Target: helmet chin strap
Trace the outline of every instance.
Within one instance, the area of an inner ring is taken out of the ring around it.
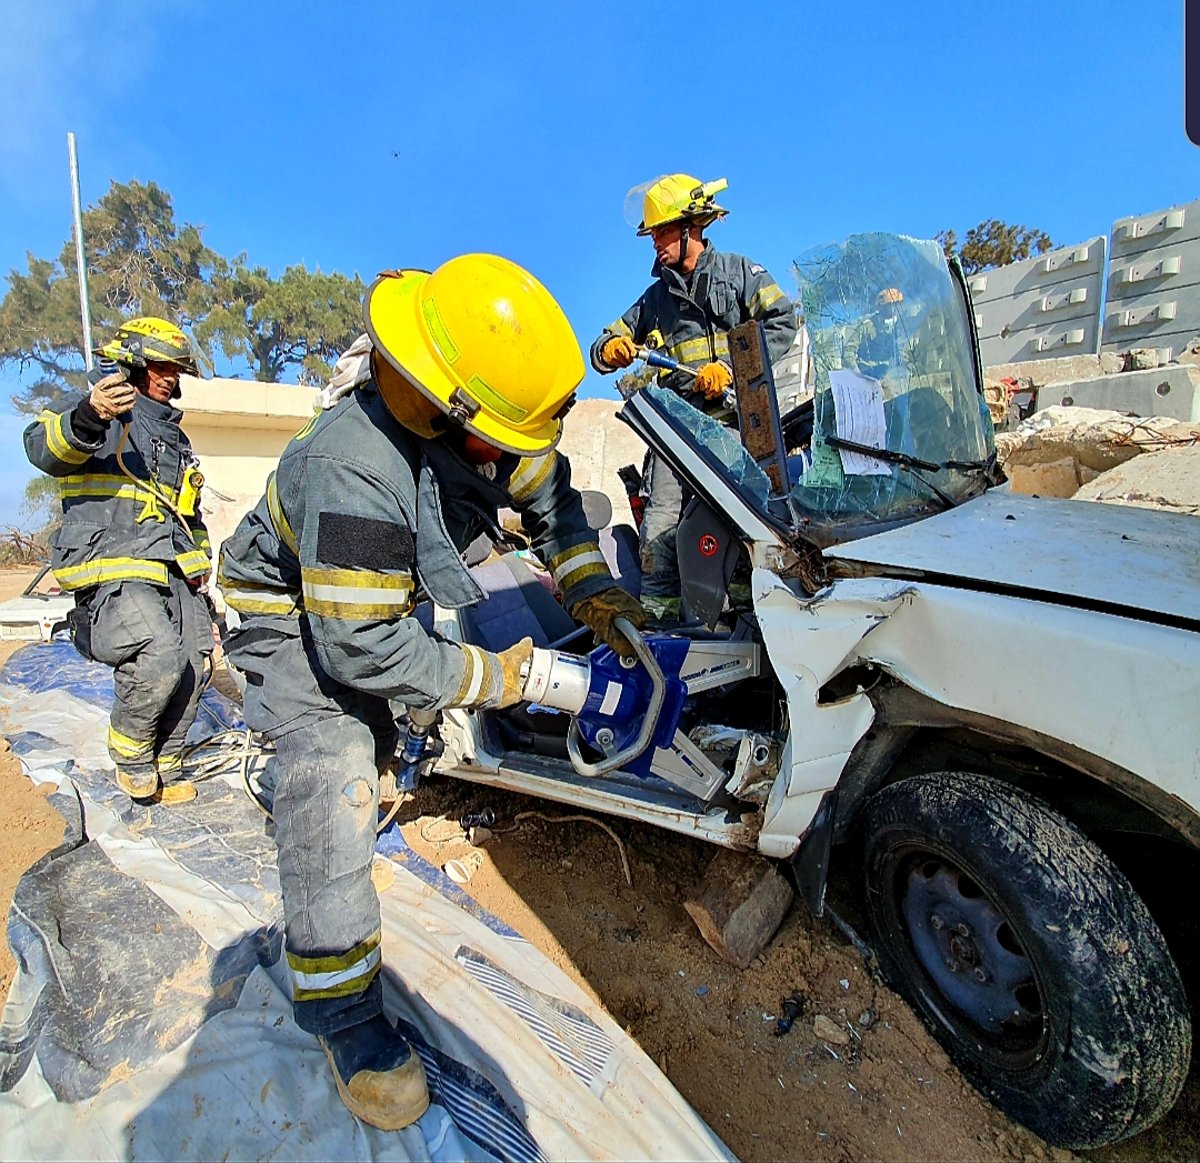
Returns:
[[[679,243],[679,256],[677,262],[671,265],[682,274],[686,260],[688,247],[690,236],[690,223],[684,218],[682,226]]]

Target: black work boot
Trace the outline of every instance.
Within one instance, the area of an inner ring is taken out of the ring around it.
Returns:
[[[336,1085],[343,1102],[354,1115],[368,1124],[383,1130],[399,1130],[416,1121],[429,1106],[429,1098],[423,1065],[407,1040],[380,1014],[367,1021],[319,1038],[333,1069]]]

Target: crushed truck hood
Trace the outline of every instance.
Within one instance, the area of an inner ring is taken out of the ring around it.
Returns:
[[[1085,501],[1051,500],[994,490],[956,508],[897,529],[825,549],[825,558],[875,565],[878,573],[920,574],[947,584],[1022,592],[1043,600],[1052,595],[1074,605],[1101,606],[1175,623],[1184,622],[1200,627],[1200,521],[1196,517]]]

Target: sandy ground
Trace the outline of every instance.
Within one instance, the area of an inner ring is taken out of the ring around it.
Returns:
[[[760,961],[742,973],[725,964],[702,941],[681,904],[713,854],[706,845],[626,822],[609,821],[628,858],[633,884],[626,884],[617,843],[594,824],[515,817],[530,810],[552,816],[568,814],[566,808],[445,779],[433,779],[400,812],[404,836],[415,850],[438,865],[478,853],[479,866],[465,890],[520,932],[595,996],[631,1034],[738,1156],[748,1161],[794,1158],[821,1160],[1070,1160],[1071,1153],[1051,1148],[1001,1115],[967,1085],[906,1005],[868,972],[856,950],[826,921],[814,922],[798,904]],[[19,873],[60,841],[60,817],[24,778],[8,748],[0,743],[0,904],[6,912]],[[1105,1163],[1200,1157],[1200,1086],[1194,1077],[1170,1117],[1137,1139],[1086,1156]],[[464,810],[494,809],[497,833],[484,847],[472,848],[456,824]],[[775,1035],[784,998],[801,998],[803,1010],[788,1033]],[[0,571],[0,601],[21,591],[29,571]],[[846,1044],[816,1037],[813,1026],[822,1015],[845,1030]],[[7,989],[13,964],[7,946],[0,950],[0,989]],[[2,643],[0,662],[12,651]]]
[[[62,818],[24,775],[18,762],[4,739],[0,736],[0,909],[7,918],[17,880],[36,860],[61,843],[64,830]],[[37,567],[16,569],[0,569],[0,602],[18,596],[37,573]],[[8,945],[5,941],[0,944],[0,996],[6,996],[15,966]],[[24,642],[0,641],[0,666],[4,663]]]

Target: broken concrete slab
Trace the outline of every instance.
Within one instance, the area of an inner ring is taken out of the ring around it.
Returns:
[[[996,434],[996,446],[1002,465],[1009,474],[1016,465],[1047,464],[1070,456],[1080,465],[1097,472],[1104,472],[1146,451],[1172,445],[1191,444],[1200,436],[1200,425],[1177,421],[1167,417],[1137,417],[1106,409],[1054,405],[1033,414],[1014,431]]]
[[[985,380],[996,380],[1010,378],[1016,380],[1029,379],[1036,388],[1048,384],[1092,378],[1105,373],[1099,356],[1092,354],[1075,355],[990,365],[985,370]],[[1120,371],[1120,362],[1118,357],[1113,371]]]
[[[1075,495],[1076,499],[1159,509],[1167,511],[1200,515],[1200,442],[1195,445],[1171,448],[1144,454],[1099,476],[1079,489]]]
[[[1112,410],[1148,417],[1159,416],[1189,422],[1200,422],[1200,369],[1186,365],[1167,365],[1143,370],[1057,383],[1043,387],[1038,393],[1038,411],[1056,405]]]
[[[1047,497],[1068,498],[1074,495],[1080,483],[1076,461],[1070,456],[1052,462],[1028,465],[1015,464],[1008,472],[1012,490],[1018,493]]]
[[[693,897],[684,902],[684,906],[706,941],[723,959],[744,970],[766,946],[777,931],[793,900],[794,890],[774,864],[760,857],[723,849],[713,860]]]

